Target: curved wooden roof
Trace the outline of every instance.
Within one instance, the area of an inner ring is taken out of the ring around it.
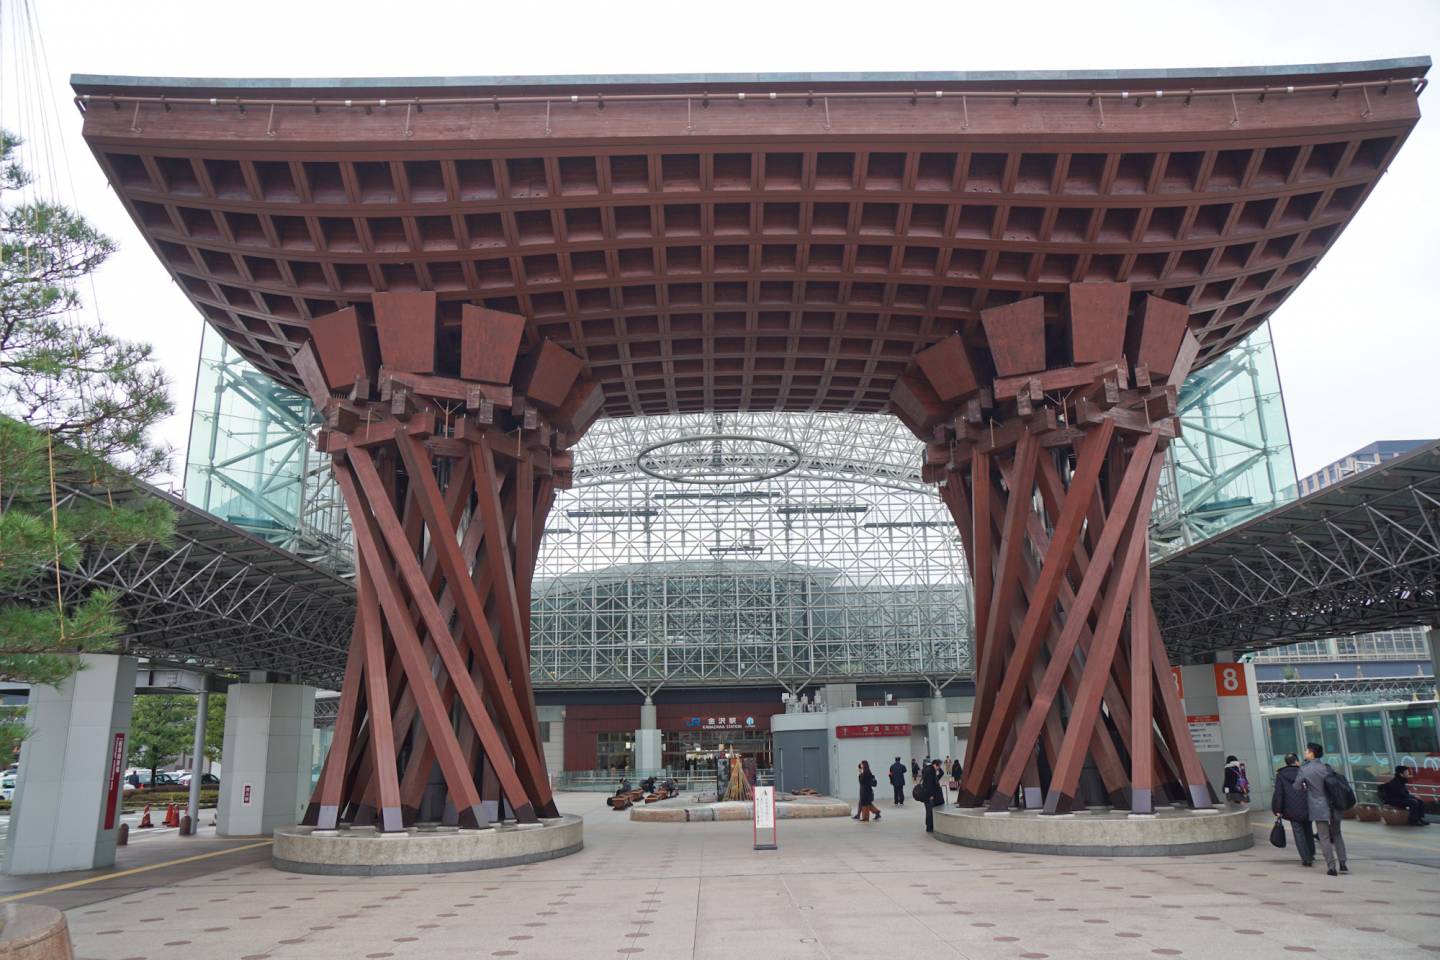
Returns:
[[[919,74],[325,81],[74,78],[86,139],[144,236],[207,320],[259,368],[298,389],[293,354],[309,339],[308,320],[353,305],[367,318],[373,291],[436,291],[440,304],[442,356],[456,351],[463,303],[524,315],[530,350],[548,337],[579,356],[603,387],[605,415],[734,410],[881,411],[916,353],[958,331],[981,347],[979,311],[1043,294],[1052,325],[1071,281],[1119,281],[1188,306],[1202,364],[1226,350],[1280,306],[1348,224],[1414,126],[1428,59],[1359,64],[1079,74]]]

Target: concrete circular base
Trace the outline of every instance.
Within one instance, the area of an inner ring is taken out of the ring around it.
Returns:
[[[271,864],[279,870],[308,874],[354,876],[384,876],[454,872],[496,868],[563,857],[580,851],[583,846],[583,819],[568,815],[534,824],[505,824],[479,830],[425,825],[394,833],[378,833],[372,827],[327,831],[299,825],[275,830]]]
[[[986,849],[1035,854],[1119,857],[1168,856],[1219,853],[1249,848],[1254,842],[1246,808],[1235,809],[1205,808],[1198,810],[1163,808],[1153,815],[1133,816],[1123,810],[1112,811],[1107,808],[1064,815],[1046,815],[1032,811],[988,813],[982,808],[950,808],[935,811],[933,837],[942,841]]]
[[[60,911],[46,906],[23,904],[6,904],[0,912],[0,958],[16,958],[20,960],[71,960],[73,952],[65,917]]]

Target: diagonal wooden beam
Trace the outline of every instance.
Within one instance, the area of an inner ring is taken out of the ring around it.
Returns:
[[[347,662],[341,686],[339,707],[330,748],[327,752],[315,793],[302,819],[301,824],[317,826],[321,829],[334,829],[338,821],[339,809],[343,801],[345,773],[349,765],[349,757],[358,724],[358,704],[364,647],[362,637],[363,623],[357,612],[347,656]]]
[[[445,530],[442,498],[434,477],[429,454],[420,441],[406,437],[398,445],[410,476],[412,487],[438,549],[439,560],[457,606],[463,631],[484,671],[487,693],[496,708],[496,714],[505,738],[517,761],[513,769],[525,786],[515,793],[504,766],[497,766],[502,785],[518,816],[533,820],[536,807],[546,808],[553,802],[542,764],[538,759],[527,722],[500,658],[479,598],[452,531]],[[461,681],[467,674],[432,598],[420,597],[422,609],[438,621],[432,628],[439,649],[460,692],[461,698],[487,754],[496,759],[507,754],[473,686]],[[453,666],[449,661],[451,655],[457,659]]]
[[[1080,532],[1089,500],[1094,493],[1114,430],[1113,421],[1105,420],[1082,440],[1077,466],[1034,585],[1029,591],[1029,605],[1002,678],[1000,687],[991,704],[987,723],[1009,728],[1017,707],[1020,688],[1027,680],[1041,644],[1043,631],[1048,631],[1053,611]],[[971,764],[978,790],[991,783],[1000,755],[998,737],[986,737]],[[1020,528],[1022,532],[1032,513],[1030,489],[1016,469],[1016,489],[1024,492],[1022,497],[1013,496],[1007,507],[1020,506],[1024,512]],[[1044,708],[1046,714],[1063,675],[1063,663],[1058,665]],[[1031,749],[1031,742],[1018,744],[1023,752]],[[1046,693],[1042,688],[1035,709]],[[1007,536],[1011,519],[1007,511]]]
[[[1097,721],[1102,696],[1123,625],[1139,566],[1147,560],[1149,514],[1162,458],[1151,457],[1142,461],[1148,468],[1139,501],[1126,515],[1112,509],[1107,520],[1107,532],[1111,525],[1123,524],[1125,542],[1118,570],[1110,579],[1091,649],[1067,728],[1065,742],[1053,773],[1045,808],[1046,813],[1066,812],[1072,807],[1084,751],[1092,727]]]
[[[520,609],[514,562],[505,523],[494,456],[486,437],[482,434],[479,441],[471,446],[470,455],[475,482],[477,510],[484,528],[487,559],[495,586],[494,598],[501,626],[500,636],[509,666],[510,679],[517,700],[524,705],[532,700],[529,666],[528,638],[525,634]],[[520,488],[520,476],[517,469],[514,503],[529,502],[531,492]],[[535,732],[527,730],[527,734],[533,737]],[[532,748],[539,747],[532,740]]]
[[[1091,741],[1090,750],[1112,805],[1122,806],[1128,803],[1128,783],[1123,762],[1108,732],[1097,725]],[[1037,662],[1034,667],[1042,675],[1054,659],[1070,612],[1074,605],[1074,594],[1067,579],[1059,595],[1059,613],[1052,612],[1051,621],[1046,633],[1044,651],[1048,660],[1043,667]],[[1088,651],[1091,635],[1088,626],[1081,625],[1079,642],[1064,663],[1060,693],[1073,702],[1080,681],[1083,661],[1075,655],[1077,650],[1082,656]],[[1058,703],[1052,705],[1042,729],[1042,745],[1052,763],[1058,755],[1062,737],[1054,735],[1053,731],[1060,721]],[[1037,548],[1044,549],[1049,541],[1039,515],[1032,512],[1030,535]],[[1043,684],[1042,679],[1037,679],[1019,716],[1025,717]]]
[[[359,523],[357,514],[356,532],[358,548],[363,528],[366,546],[364,554],[409,681],[421,719],[436,748],[448,788],[465,826],[478,829],[482,822],[478,796],[428,662],[424,658],[418,634],[403,602],[392,570],[383,563],[380,545],[371,527],[378,527],[380,535],[393,545],[392,557],[395,568],[410,585],[410,593],[418,604],[446,670],[456,679],[465,675],[463,659],[448,636],[448,630],[425,583],[419,562],[407,549],[408,545],[393,506],[376,496],[384,493],[369,453],[361,447],[348,450],[348,459],[362,488],[366,489],[374,515],[367,523]],[[457,681],[471,723],[486,728],[494,736],[477,691]]]
[[[422,725],[415,724],[416,708],[413,692],[408,688],[396,651],[391,648],[388,670],[392,723],[393,750],[398,753],[407,737],[412,737],[415,745],[410,754],[409,762],[402,772],[401,810],[408,823],[418,814],[418,795],[413,786],[407,792],[405,781],[415,779],[409,768],[418,762],[423,763],[423,749],[427,742]],[[462,517],[468,491],[469,461],[455,461],[451,476],[453,489],[447,487],[446,500],[448,513],[457,527]],[[406,497],[401,521],[412,550],[417,553],[423,538],[423,520],[413,497]],[[362,732],[362,762],[356,781],[366,785],[359,800],[361,807],[374,804],[374,782],[368,767],[370,752],[363,749],[369,728]],[[433,592],[441,583],[433,543],[426,547],[422,567]],[[434,664],[437,654],[428,630],[421,632],[422,648],[427,662]],[[446,585],[440,597],[441,611],[448,618],[453,610]],[[393,470],[387,469],[383,477],[387,494],[393,497],[395,486]],[[413,622],[419,611],[412,599],[407,606]],[[453,692],[444,698],[447,712],[453,703]],[[476,550],[473,546],[467,555],[472,561]],[[433,749],[428,762],[434,763]],[[450,682],[446,673],[445,685]]]
[[[1122,806],[1127,802],[1125,769],[1118,752],[1107,731],[1096,728],[1090,748],[1112,804]],[[1053,614],[1045,639],[1045,651],[1050,663],[1054,661],[1057,647],[1074,600],[1074,595],[1067,581],[1060,590],[1060,615]],[[1061,720],[1057,703],[1046,715],[1040,734],[1041,746],[1050,764],[1057,758],[1063,737],[1060,727]],[[1073,650],[1065,663],[1061,692],[1073,701],[1080,679],[1082,666]],[[1029,537],[1039,551],[1047,551],[1050,541],[1041,516],[1032,509],[1027,528]],[[1026,700],[1021,706],[1020,716],[1026,717],[1043,683],[1038,679],[1027,685]],[[1033,560],[1027,557],[1027,578],[1021,581],[1023,590],[1039,576]],[[1078,649],[1081,654],[1088,650],[1090,631],[1082,622]],[[1003,756],[1009,758],[1016,739],[1013,730]],[[1023,614],[1012,614],[1014,631],[1018,634]],[[1002,515],[992,510],[993,521],[997,527],[1003,522]],[[1027,800],[1027,806],[1038,807],[1041,802],[1038,796]],[[1041,665],[1037,662],[1032,669],[1032,677],[1038,669],[1043,677]],[[1021,608],[1030,603],[1027,593],[1022,599]],[[1056,514],[1063,495],[1054,500]],[[1047,460],[1042,457],[1040,463],[1045,466]]]
[[[983,718],[983,728],[972,733],[957,803],[967,806],[976,803],[988,788],[993,767],[984,769],[982,777],[978,758],[997,752],[1007,731],[1001,724],[991,723],[990,704],[999,686],[1010,642],[1009,618],[1002,613],[1009,609],[1019,589],[1018,580],[1022,573],[1021,551],[1023,547],[1025,523],[1029,513],[1039,448],[1037,437],[1023,430],[1016,445],[1012,483],[1006,495],[1004,529],[993,567],[994,575],[986,616],[984,638],[979,651],[979,664],[974,715]],[[977,576],[988,564],[983,556],[977,556],[973,564]],[[977,550],[986,524],[978,521],[975,525]],[[977,581],[976,592],[978,598],[981,587]]]
[[[380,830],[387,832],[404,830],[395,755],[391,747],[392,742],[384,647],[375,587],[368,572],[357,575],[357,616],[363,619],[364,663],[364,678],[372,735],[370,739],[372,766],[378,799]]]
[[[405,615],[404,607],[384,565],[384,559],[374,533],[373,521],[357,487],[350,463],[336,462],[333,473],[351,516],[358,558],[364,569],[364,579],[359,582],[357,615],[364,617],[366,693],[372,731],[370,736],[372,763],[379,784],[382,830],[403,829],[393,754],[389,748],[393,740],[390,724],[388,692],[385,683],[383,647],[379,617],[375,608],[376,600],[383,610],[412,686],[423,689],[424,684],[416,676],[421,673],[433,693],[433,682],[420,655],[419,642]],[[440,720],[437,693],[433,705],[433,720]]]
[[[1131,601],[1132,614],[1130,625],[1130,670],[1131,740],[1135,747],[1131,754],[1132,813],[1148,814],[1153,812],[1152,786],[1154,773],[1153,756],[1152,676],[1150,625],[1148,609],[1150,583],[1148,564],[1143,564],[1135,579]]]
[[[1154,689],[1160,701],[1161,708],[1156,715],[1157,722],[1181,768],[1192,807],[1206,807],[1214,801],[1213,791],[1205,774],[1194,745],[1188,731],[1188,724],[1173,681],[1170,662],[1153,608],[1153,601],[1147,598],[1148,616],[1150,621],[1151,659],[1154,676]]]

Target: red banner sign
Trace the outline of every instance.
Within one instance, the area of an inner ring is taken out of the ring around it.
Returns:
[[[112,761],[109,773],[109,779],[104,826],[105,830],[114,829],[120,804],[121,788],[125,756],[125,734],[117,731],[114,735],[112,747]]]
[[[886,724],[844,725],[835,727],[835,737],[840,738],[887,737],[907,737],[910,733],[910,725],[906,723],[890,723]]]

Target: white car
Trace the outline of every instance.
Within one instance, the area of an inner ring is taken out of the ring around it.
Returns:
[[[0,800],[11,801],[13,798],[17,783],[17,772],[11,771],[0,775]]]
[[[203,773],[201,781],[202,787],[219,787],[220,781],[218,777],[210,773]],[[192,772],[186,772],[179,775],[179,782],[181,786],[188,787],[192,779]]]

